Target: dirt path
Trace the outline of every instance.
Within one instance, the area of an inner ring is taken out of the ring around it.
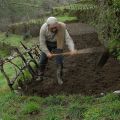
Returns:
[[[108,62],[106,64],[102,69],[98,70],[96,68],[96,63],[98,59],[100,54],[85,54],[83,55],[79,55],[74,57],[68,56],[70,57],[65,57],[64,64],[64,84],[60,87],[56,82],[56,69],[55,60],[50,60],[47,67],[45,77],[46,75],[46,79],[42,82],[36,82],[35,80],[31,83],[27,85],[27,90],[26,88],[25,93],[30,94],[45,96],[53,94],[58,94],[62,93],[67,94],[83,94],[88,95],[99,94],[103,92],[108,92],[120,89],[120,62],[117,61],[113,58],[109,58]],[[94,28],[87,26],[89,25],[78,23],[74,23],[76,24],[71,24],[67,25],[69,31],[72,37],[73,38],[77,49],[87,48],[90,47],[99,46],[101,45],[98,39],[97,33],[95,32]]]

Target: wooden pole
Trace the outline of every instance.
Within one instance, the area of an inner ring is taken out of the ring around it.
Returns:
[[[30,51],[28,51],[29,56],[31,57],[35,64],[37,68],[39,67],[36,61]],[[21,44],[24,48],[25,50],[29,50],[28,49],[21,41]]]
[[[15,48],[15,51],[18,53],[25,64],[27,68],[34,79],[35,73],[33,69],[30,65],[31,64],[28,64],[26,60],[19,50],[17,49],[19,48]]]
[[[101,53],[101,56],[100,56],[98,61],[97,62],[96,66],[100,68],[103,67],[109,58],[110,55],[109,52],[105,47],[101,46],[100,47],[96,47],[84,49],[79,50],[78,49],[74,55],[88,54],[89,52],[89,54],[96,53]],[[71,55],[71,52],[67,52],[63,53],[57,54],[52,54],[53,57],[60,55],[67,56]]]
[[[2,74],[3,74],[7,81],[9,88],[10,86],[11,91],[13,91],[14,90],[12,86],[13,85],[10,81],[9,77],[8,76],[4,70],[3,63],[3,62],[0,58],[0,69]]]
[[[76,51],[75,55],[83,54],[94,53],[101,53],[105,52],[105,48],[103,47],[92,47],[94,48],[90,48],[78,50]],[[56,54],[52,54],[53,57],[56,56],[60,55],[67,56],[71,55],[71,52],[66,52],[64,53]]]

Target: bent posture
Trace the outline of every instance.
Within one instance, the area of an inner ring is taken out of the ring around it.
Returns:
[[[56,53],[62,53],[63,51],[64,46],[65,42],[67,44],[70,51],[71,51],[71,55],[74,55],[76,52],[76,50],[75,50],[73,41],[68,32],[64,23],[60,22],[58,22],[58,20],[54,17],[49,17],[46,22],[46,23],[43,24],[40,30],[40,39],[39,37],[40,43],[40,48],[42,51],[40,59],[39,79],[37,80],[43,80],[44,73],[46,65],[48,61],[48,58],[49,60],[52,56],[52,53],[50,52],[54,51]],[[63,84],[62,76],[63,62],[63,57],[62,55],[58,55],[57,57],[56,55],[57,72],[57,76],[58,84]]]

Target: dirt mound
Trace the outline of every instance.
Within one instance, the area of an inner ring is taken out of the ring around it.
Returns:
[[[50,60],[46,69],[46,73],[45,76],[46,76],[43,82],[38,82],[34,80],[33,79],[32,83],[27,84],[24,90],[24,93],[28,94],[32,94],[36,95],[45,96],[54,94],[58,94],[62,93],[67,94],[83,94],[88,95],[99,94],[102,92],[114,91],[115,90],[120,89],[120,63],[113,58],[109,58],[109,59],[105,66],[101,69],[96,69],[96,63],[100,55],[101,54],[85,54],[81,55],[78,55],[74,57],[71,56],[65,57],[64,62],[64,84],[61,86],[57,84],[56,75],[56,66],[54,58]],[[78,49],[92,47],[101,45],[98,39],[97,34],[94,30],[94,29],[84,24],[79,23],[77,24],[72,24],[68,25],[68,27],[69,31],[75,42],[77,50]],[[76,26],[75,28],[73,27]]]

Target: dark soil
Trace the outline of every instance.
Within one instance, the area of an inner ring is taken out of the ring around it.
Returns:
[[[33,80],[31,83],[27,84],[24,90],[24,93],[29,95],[32,94],[42,96],[46,96],[56,94],[79,94],[90,95],[94,95],[102,93],[111,92],[120,89],[120,62],[111,57],[108,60],[104,67],[99,69],[95,66],[99,58],[100,54],[94,53],[92,54],[85,54],[73,56],[69,56],[64,58],[64,84],[61,86],[57,84],[56,75],[56,66],[54,58],[50,60],[46,69],[45,77],[44,81],[40,82]],[[77,23],[73,24],[68,24],[68,29],[75,43],[77,49],[79,49],[97,46],[101,46],[101,43],[99,42],[97,34],[94,29],[85,24]]]

